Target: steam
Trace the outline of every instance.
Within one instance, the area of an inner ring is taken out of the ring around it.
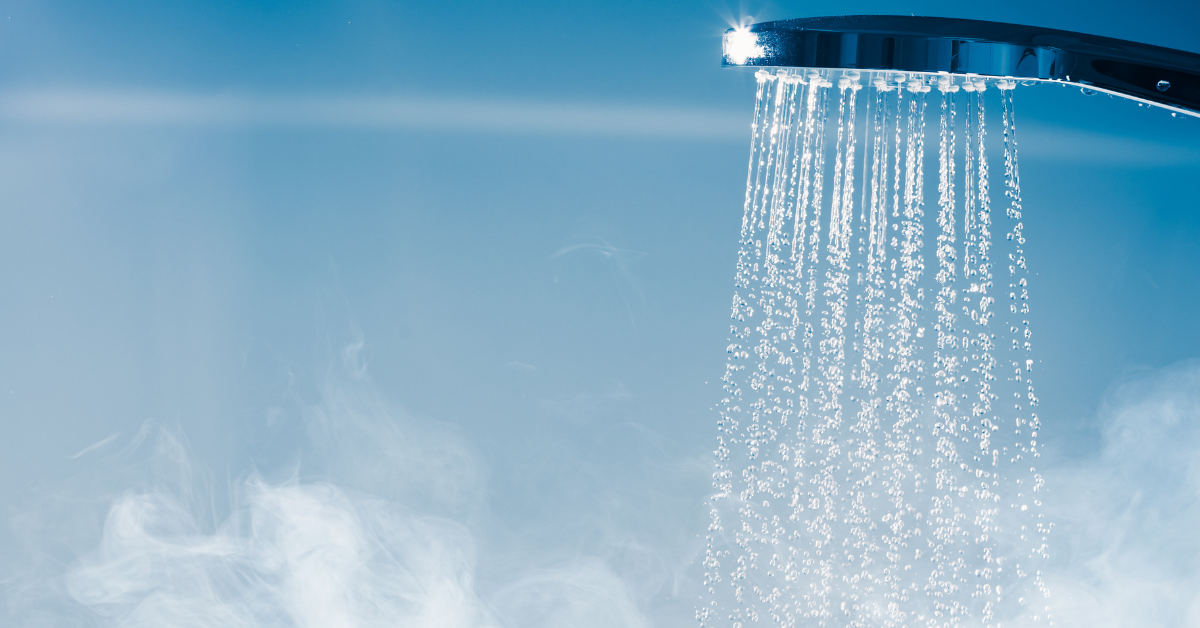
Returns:
[[[271,485],[255,477],[245,485],[242,509],[212,533],[205,534],[178,497],[160,492],[129,493],[116,500],[106,521],[100,549],[82,558],[65,576],[71,598],[110,619],[104,624],[124,626],[296,626],[300,628],[355,626],[474,626],[491,624],[472,589],[473,553],[469,533],[451,521],[409,516],[382,500],[355,498],[327,483]],[[158,437],[171,440],[169,432]]]
[[[645,307],[645,297],[637,282],[632,268],[634,263],[646,256],[645,252],[619,248],[602,238],[595,238],[588,241],[580,242],[562,247],[552,254],[551,259],[559,261],[559,267],[556,271],[554,281],[558,282],[563,274],[568,260],[574,257],[586,257],[612,266],[625,308],[631,322],[636,327],[635,309],[640,312]]]
[[[489,512],[487,469],[468,438],[452,426],[409,417],[379,395],[363,367],[357,344],[347,347],[327,377],[318,403],[302,405],[290,434],[283,418],[264,439],[294,451],[284,464],[265,464],[224,486],[191,455],[186,439],[178,428],[150,423],[125,444],[111,436],[77,454],[72,464],[91,461],[95,468],[12,521],[28,555],[4,567],[3,593],[5,626],[292,628],[455,627],[602,628],[690,625],[697,571],[669,560],[669,553],[646,546],[646,531],[615,523],[605,552],[580,551],[574,556],[519,556],[502,541],[510,536]],[[1063,627],[1200,626],[1200,392],[1200,360],[1128,377],[1111,388],[1095,417],[1103,445],[1083,457],[1065,458],[1048,451],[1046,517],[1056,524],[1047,573],[1055,624]],[[696,515],[677,503],[655,517],[684,519]],[[707,465],[689,460],[699,474]]]
[[[506,583],[481,593],[477,584],[476,539],[468,524],[486,522],[485,481],[477,453],[452,427],[412,419],[393,409],[376,393],[359,360],[358,344],[348,347],[326,385],[320,403],[304,408],[299,453],[282,468],[255,470],[230,486],[227,507],[214,506],[214,481],[193,458],[180,430],[148,423],[126,448],[107,457],[101,465],[127,485],[108,501],[107,513],[89,535],[90,543],[72,560],[31,568],[7,580],[10,617],[29,625],[84,625],[110,627],[269,628],[476,627],[649,626],[635,594],[602,558],[583,556],[548,567],[512,569]],[[79,455],[99,455],[114,439],[110,437]],[[288,441],[282,429],[270,438]],[[33,524],[26,533],[38,536]]]
[[[1083,460],[1059,464],[1047,471],[1049,518],[1058,524],[1053,539],[1057,565],[1048,576],[1057,623],[1063,627],[1200,626],[1200,489],[1200,361],[1191,361],[1131,377],[1110,388],[1097,415],[1103,441],[1101,448]]]

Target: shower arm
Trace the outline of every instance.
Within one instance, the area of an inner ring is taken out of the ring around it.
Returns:
[[[904,16],[830,16],[766,22],[728,30],[723,37],[723,67],[763,67],[902,72],[1071,83],[1088,90],[1107,93],[1200,118],[1200,54],[1110,38],[1057,30],[977,20]]]

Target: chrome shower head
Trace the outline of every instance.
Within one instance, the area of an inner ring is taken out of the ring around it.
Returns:
[[[976,20],[904,16],[831,16],[766,22],[729,30],[724,34],[722,65],[728,67],[763,67],[877,71],[893,71],[914,74],[1061,82],[1075,84],[1084,89],[1116,95],[1200,118],[1200,54],[1116,39],[1058,30]]]

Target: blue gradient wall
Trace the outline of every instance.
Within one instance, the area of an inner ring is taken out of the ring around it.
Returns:
[[[329,466],[331,454],[312,451],[312,418],[336,390],[354,390],[388,409],[376,415],[463,452],[472,471],[466,506],[411,502],[461,523],[476,540],[480,599],[491,600],[515,580],[573,564],[606,570],[642,620],[663,625],[690,625],[710,451],[742,199],[754,78],[718,67],[720,33],[743,14],[762,20],[836,13],[911,13],[1035,24],[1200,51],[1199,7],[1162,1],[1137,5],[828,2],[779,4],[366,2],[284,3],[11,2],[0,11],[0,400],[0,501],[9,526],[0,533],[0,555],[23,570],[1,575],[11,591],[51,582],[96,545],[108,498],[143,481],[123,473],[118,453],[149,420],[179,429],[195,464],[209,470],[214,505],[236,502],[239,482],[255,469],[269,480],[333,478],[372,494],[386,493],[389,480]],[[1085,487],[1103,476],[1084,473],[1110,449],[1121,402],[1114,381],[1159,377],[1187,409],[1160,445],[1194,446],[1197,419],[1179,361],[1199,357],[1200,210],[1193,185],[1200,168],[1200,123],[1060,87],[1038,86],[1017,92],[1035,332],[1047,456]],[[1185,466],[1183,479],[1141,498],[1171,505],[1196,487]],[[1062,541],[1063,574],[1098,555]],[[1077,506],[1111,514],[1131,502],[1118,502]],[[40,522],[76,519],[51,533]],[[1200,583],[1194,569],[1180,567],[1179,578]],[[1172,526],[1195,523],[1188,510]]]

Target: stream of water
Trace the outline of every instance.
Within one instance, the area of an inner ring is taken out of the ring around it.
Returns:
[[[1037,470],[1038,402],[1034,392],[1027,267],[1017,152],[1013,81],[942,76],[780,70],[758,72],[752,139],[719,422],[717,464],[705,562],[708,591],[696,615],[704,626],[1014,626],[1034,622],[1052,625],[1040,570],[1050,526],[1039,510],[1043,481]],[[1003,154],[1003,196],[993,197],[988,163]]]

